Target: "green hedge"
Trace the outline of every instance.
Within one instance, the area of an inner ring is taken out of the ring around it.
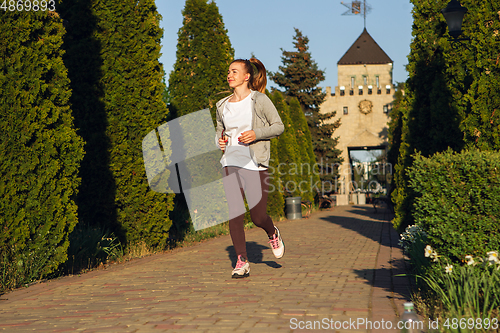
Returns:
[[[411,186],[417,195],[414,206],[414,217],[427,234],[429,243],[439,254],[447,257],[454,261],[462,261],[465,255],[485,256],[486,252],[500,249],[500,153],[491,151],[466,150],[460,153],[454,153],[450,149],[442,153],[438,153],[427,159],[416,153],[414,164],[408,171]]]
[[[74,198],[80,183],[78,171],[83,155],[83,140],[75,133],[69,100],[71,94],[66,69],[63,63],[62,37],[64,33],[62,21],[55,12],[40,12],[35,13],[19,12],[4,12],[0,24],[0,92],[0,179],[0,290],[12,288],[49,275],[67,258],[68,236],[77,222],[77,209]]]
[[[86,143],[86,154],[80,169],[82,184],[77,201],[80,222],[92,227],[109,230],[119,237],[121,243],[127,246],[143,242],[151,248],[162,248],[166,246],[171,222],[169,214],[173,207],[173,195],[152,192],[148,185],[142,155],[142,140],[150,131],[166,122],[168,113],[163,98],[165,87],[163,83],[164,71],[159,60],[161,48],[160,44],[163,32],[159,24],[161,18],[153,0],[131,1],[100,1],[81,0],[62,2],[59,9],[67,22],[67,32],[64,46],[67,51],[64,62],[68,68],[73,93],[71,99],[76,124]],[[170,157],[169,142],[163,142],[165,157]]]

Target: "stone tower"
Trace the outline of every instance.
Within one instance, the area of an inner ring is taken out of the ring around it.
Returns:
[[[332,91],[331,87],[326,87],[326,96],[325,101],[320,108],[320,112],[326,113],[336,111],[336,117],[330,121],[341,120],[341,125],[334,133],[335,137],[340,136],[337,148],[342,150],[342,155],[344,162],[340,169],[339,188],[340,195],[337,196],[337,204],[347,204],[349,194],[355,189],[351,181],[351,169],[349,157],[349,150],[374,149],[386,149],[388,142],[387,137],[389,114],[394,97],[394,90],[392,73],[393,69],[393,62],[369,34],[365,28],[359,37],[338,62],[338,86]]]

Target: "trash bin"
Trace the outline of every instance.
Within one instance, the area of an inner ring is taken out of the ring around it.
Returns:
[[[301,207],[301,197],[289,197],[285,199],[286,201],[286,213],[287,219],[293,220],[294,219],[300,219],[302,218]]]

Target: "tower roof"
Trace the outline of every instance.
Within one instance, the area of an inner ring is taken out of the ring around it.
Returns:
[[[389,57],[375,41],[367,31],[366,27],[358,38],[349,49],[342,57],[338,62],[338,65],[367,64],[383,64],[394,63]]]

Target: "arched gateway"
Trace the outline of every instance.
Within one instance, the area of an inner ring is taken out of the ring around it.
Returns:
[[[320,109],[322,113],[337,111],[336,117],[329,121],[335,121],[340,118],[342,124],[333,134],[340,137],[337,148],[342,150],[342,155],[344,162],[340,169],[340,175],[338,181],[337,205],[349,204],[349,198],[356,203],[357,199],[352,200],[353,196],[348,196],[358,189],[363,190],[358,184],[353,183],[353,169],[350,162],[349,152],[353,150],[386,149],[388,142],[387,136],[389,116],[395,92],[393,82],[393,62],[369,34],[365,28],[362,33],[354,43],[338,62],[338,86],[332,91],[331,87],[326,87],[326,98]]]

